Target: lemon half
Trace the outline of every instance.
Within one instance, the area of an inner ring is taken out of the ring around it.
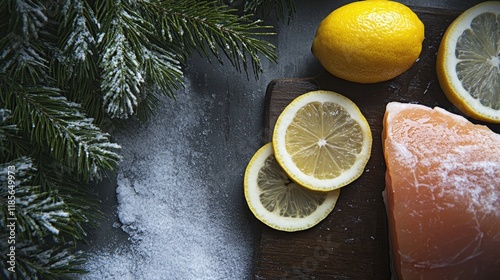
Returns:
[[[276,158],[278,162],[285,171],[295,182],[312,190],[329,191],[342,187],[352,182],[362,174],[371,154],[372,140],[372,134],[368,123],[359,109],[351,100],[340,94],[330,91],[318,90],[301,95],[292,101],[283,111],[278,118],[273,133],[273,145]]]
[[[244,190],[245,198],[250,209],[257,218],[265,224],[275,229],[290,232],[308,229],[314,226],[327,217],[333,209],[340,194],[340,190],[329,192],[318,192],[307,189],[299,185],[292,181],[278,164],[275,159],[271,143],[268,143],[258,150],[251,159],[246,169],[244,179]]]
[[[476,119],[500,124],[500,1],[492,1],[478,4],[461,14],[448,28],[444,35],[438,51],[437,68],[438,79],[442,89],[450,101],[465,114]]]

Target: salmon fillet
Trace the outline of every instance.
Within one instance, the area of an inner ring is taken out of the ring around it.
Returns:
[[[387,105],[384,118],[383,137],[383,147],[386,166],[386,187],[384,195],[388,218],[393,274],[397,279],[411,280],[416,279],[442,280],[451,279],[500,279],[500,135],[495,133],[485,126],[473,124],[464,118],[440,108],[433,109],[421,105],[392,102]]]

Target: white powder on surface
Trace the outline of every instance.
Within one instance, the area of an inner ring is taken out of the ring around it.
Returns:
[[[392,103],[387,106],[394,111],[388,116],[392,122],[390,135],[394,135],[400,142],[392,139],[390,144],[395,151],[395,163],[404,164],[411,173],[405,175],[413,184],[417,190],[422,187],[432,190],[434,199],[453,198],[460,205],[473,214],[484,214],[500,216],[499,210],[500,204],[499,196],[500,190],[500,151],[495,144],[500,140],[499,136],[489,130],[484,130],[481,126],[471,129],[472,124],[462,117],[438,108],[432,109],[418,105]],[[418,115],[395,121],[396,117],[403,109],[413,107],[434,114],[436,119],[432,120],[424,115]],[[444,206],[455,208],[456,204],[449,204]],[[441,209],[447,209],[442,205],[435,205]],[[436,122],[437,118],[441,118],[442,122]]]
[[[163,99],[156,117],[145,123],[131,123],[129,128],[118,133],[116,141],[122,145],[124,158],[118,174],[116,191],[118,203],[117,213],[122,229],[131,236],[129,244],[120,245],[120,250],[103,247],[92,253],[85,268],[90,271],[81,279],[246,279],[251,271],[254,241],[254,230],[249,222],[250,216],[246,212],[242,186],[244,167],[241,162],[250,158],[260,145],[258,135],[246,136],[244,127],[233,134],[227,133],[229,124],[224,122],[228,112],[227,92],[192,97],[187,84],[185,94],[178,94],[177,100]],[[227,121],[238,122],[249,117],[243,110],[239,119]],[[250,96],[236,102],[248,103],[257,98]],[[249,126],[253,123],[229,126]],[[220,120],[220,127],[212,127]]]
[[[468,206],[468,211],[472,213],[481,213],[494,215],[500,218],[500,201],[498,197],[500,190],[500,163],[497,157],[496,161],[494,155],[492,159],[482,160],[474,159],[475,155],[479,154],[485,157],[481,152],[481,146],[469,145],[471,146],[461,146],[456,149],[458,153],[450,153],[440,158],[438,169],[435,172],[436,177],[439,178],[443,187],[441,195],[448,195],[453,197],[458,201],[465,201]],[[464,151],[470,152],[464,155]]]

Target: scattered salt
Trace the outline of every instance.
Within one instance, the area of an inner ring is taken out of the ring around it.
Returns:
[[[225,112],[217,109],[219,100],[214,100],[214,96],[193,96],[189,94],[178,94],[176,100],[164,99],[155,117],[146,123],[130,123],[128,131],[116,134],[116,140],[122,147],[123,158],[117,179],[118,221],[113,226],[118,226],[129,235],[130,243],[121,245],[116,248],[103,247],[91,253],[85,268],[89,271],[82,279],[246,279],[251,271],[254,243],[254,232],[244,211],[233,208],[245,205],[241,181],[245,166],[239,164],[242,158],[250,158],[260,144],[255,137],[232,139],[223,133],[224,129],[204,128],[207,118],[216,119]],[[196,130],[211,137],[197,137]],[[190,83],[186,84],[186,91],[190,92]]]

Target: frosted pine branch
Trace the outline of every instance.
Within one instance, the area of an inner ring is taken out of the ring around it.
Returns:
[[[3,199],[7,200],[9,193],[7,181],[8,175],[6,170],[15,170],[15,186],[15,209],[12,213],[16,215],[19,238],[24,237],[30,239],[36,237],[43,238],[49,235],[58,235],[60,231],[61,227],[67,227],[71,222],[71,214],[67,211],[68,207],[62,199],[55,193],[51,191],[50,192],[40,191],[40,187],[31,185],[34,176],[37,171],[30,157],[22,157],[12,161],[0,164],[0,188]],[[4,220],[3,213],[10,213],[7,204],[2,204],[1,219],[2,223]],[[10,166],[15,168],[8,168]]]
[[[161,92],[168,96],[174,97],[174,92],[180,87],[177,85],[182,85],[182,79],[183,73],[181,69],[181,62],[178,60],[176,55],[155,45],[153,45],[148,48],[145,47],[144,52],[144,68],[148,78],[157,86],[160,88]]]
[[[104,104],[106,112],[112,117],[125,118],[133,114],[138,103],[137,96],[140,92],[140,87],[144,80],[139,67],[139,63],[135,54],[125,36],[117,31],[114,35],[103,48],[104,52],[102,53],[100,66],[105,70],[102,75],[101,89],[104,95]]]
[[[262,16],[268,16],[273,9],[278,19],[286,17],[289,19],[294,15],[295,11],[295,4],[293,0],[248,0],[244,2],[244,8],[243,8],[246,13],[255,14]]]
[[[92,119],[84,116],[79,105],[68,101],[61,95],[58,89],[38,87],[14,87],[12,91],[6,93],[6,99],[8,107],[12,111],[13,121],[19,123],[21,128],[29,133],[32,141],[46,147],[57,160],[75,170],[79,176],[86,180],[100,178],[102,170],[114,170],[118,164],[120,157],[115,151],[120,147],[116,144],[110,145],[109,141],[110,135],[103,132],[92,123]]]
[[[272,27],[263,25],[261,20],[252,20],[250,15],[237,16],[234,10],[229,10],[223,6],[217,5],[217,1],[202,1],[188,0],[183,2],[171,1],[149,2],[144,0],[144,5],[151,11],[156,11],[159,22],[164,39],[181,45],[185,52],[197,51],[209,58],[211,54],[222,63],[222,55],[226,56],[234,67],[239,71],[247,71],[250,64],[256,79],[262,71],[260,55],[272,61],[277,61],[274,45],[256,37],[273,35],[275,33],[262,31]]]
[[[14,28],[18,33],[23,35],[25,41],[38,38],[39,32],[41,28],[43,28],[48,19],[47,15],[45,14],[46,10],[44,5],[37,1],[23,0],[18,0],[16,1],[12,1],[13,3],[12,16],[20,19],[17,24]]]
[[[16,260],[17,264],[15,275],[8,271],[6,271],[6,267],[2,267],[1,275],[9,275],[10,279],[71,279],[70,274],[84,273],[85,271],[79,268],[85,261],[85,257],[82,251],[74,251],[74,242],[69,242],[64,245],[57,245],[50,243],[40,243],[36,241],[30,242],[23,242],[16,243]],[[4,260],[2,255],[2,262]]]
[[[92,9],[88,5],[86,1],[74,0],[67,0],[62,9],[64,23],[71,32],[65,39],[65,43],[62,49],[63,52],[69,61],[66,63],[79,62],[77,61],[84,62],[88,56],[93,55],[92,47],[94,46],[96,42],[94,30],[98,27],[98,22]]]
[[[102,72],[101,91],[103,92],[104,108],[107,113],[112,117],[119,118],[126,118],[130,115],[133,115],[138,104],[138,97],[141,91],[141,87],[144,82],[142,64],[141,43],[144,39],[139,32],[143,31],[139,28],[143,22],[138,16],[131,16],[131,10],[124,7],[127,4],[120,1],[112,1],[113,5],[104,1],[100,11],[100,17],[103,25],[109,28],[100,36],[99,44],[100,54],[100,66],[103,70]]]
[[[11,151],[8,151],[6,146],[5,143],[7,141],[15,135],[17,134],[18,130],[16,126],[12,124],[9,124],[9,120],[11,119],[11,111],[6,109],[0,108],[0,157],[5,159],[9,153]]]

